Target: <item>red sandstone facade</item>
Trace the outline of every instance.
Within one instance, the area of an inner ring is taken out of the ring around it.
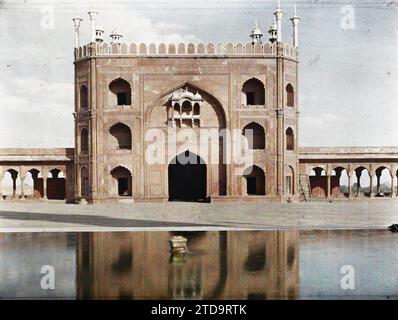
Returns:
[[[204,177],[191,176],[193,185],[203,178],[206,182],[204,187],[207,199],[247,199],[248,190],[254,200],[292,198],[297,195],[298,165],[297,130],[298,118],[297,93],[297,54],[294,48],[281,43],[260,45],[249,44],[245,46],[239,45],[173,45],[165,46],[127,45],[113,44],[110,48],[106,45],[92,44],[76,51],[76,105],[75,109],[76,131],[75,167],[76,173],[76,199],[85,198],[91,202],[118,198],[123,195],[138,200],[169,200],[170,179],[179,179],[170,174],[169,160],[176,156],[165,141],[165,164],[148,164],[144,156],[150,144],[144,140],[149,129],[160,129],[167,137],[169,128],[179,130],[190,128],[200,135],[202,129],[230,130],[237,129],[244,133],[246,128],[252,129],[254,134],[253,148],[253,165],[243,175],[236,173],[235,164],[215,164],[205,155],[195,152],[205,163]],[[196,93],[202,100],[197,110],[184,110],[190,96],[193,100]],[[182,94],[187,96],[181,106],[177,103],[172,107],[173,98]],[[247,180],[246,173],[254,176],[255,182]],[[125,194],[120,189],[125,182]],[[186,119],[192,112],[194,119]],[[223,145],[227,148],[236,148],[233,144],[227,146]],[[189,146],[190,151],[196,146]]]
[[[28,198],[61,199],[74,203],[113,201],[166,201],[171,200],[261,202],[273,201],[284,202],[314,197],[329,198],[350,198],[364,196],[397,196],[398,152],[396,148],[298,148],[299,94],[297,26],[299,19],[295,13],[293,19],[293,46],[281,41],[281,9],[275,12],[276,24],[270,27],[270,43],[261,43],[261,32],[257,26],[252,31],[252,42],[245,44],[123,44],[119,33],[112,32],[110,46],[102,41],[103,31],[95,26],[94,12],[89,12],[92,25],[92,42],[79,47],[78,32],[81,19],[74,18],[76,32],[75,65],[75,149],[0,149],[0,183],[6,173],[12,176],[12,194],[7,195],[0,189],[1,199],[24,199]],[[233,153],[239,153],[241,146],[222,134],[238,132],[240,137],[250,138],[248,148],[252,154],[252,161],[243,165],[230,160]],[[187,132],[201,138],[207,131],[217,134],[210,137],[211,143],[203,147],[201,140],[181,141],[173,137]],[[390,177],[390,191],[382,190],[380,177],[386,169]],[[33,192],[27,197],[24,181],[28,174],[33,178]],[[182,166],[181,157],[189,156],[201,163]],[[341,174],[348,176],[347,189],[341,190]],[[367,173],[371,184],[366,190],[361,179]],[[162,149],[153,151],[153,141],[161,142]],[[218,158],[216,162],[212,156],[215,152]],[[149,161],[154,157],[163,161]]]

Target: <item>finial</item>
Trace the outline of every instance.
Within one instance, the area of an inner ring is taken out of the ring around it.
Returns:
[[[97,12],[94,10],[90,10],[88,13],[91,23],[91,42],[95,42],[96,40],[96,19],[98,12]]]
[[[277,34],[277,42],[282,42],[282,21],[283,13],[280,7],[280,0],[278,0],[278,6],[275,12],[274,11],[275,22],[276,20]]]
[[[75,48],[78,48],[79,46],[79,39],[80,29],[80,25],[83,20],[83,19],[77,16],[72,19],[73,23],[74,21],[75,35]]]
[[[298,47],[298,25],[301,17],[297,16],[297,11],[296,6],[295,4],[294,13],[294,14],[292,18],[289,19],[292,21],[293,29],[293,45],[294,47]]]

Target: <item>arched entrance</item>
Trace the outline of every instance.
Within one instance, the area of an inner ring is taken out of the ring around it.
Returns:
[[[182,153],[174,158],[169,165],[168,169],[169,201],[206,201],[207,187],[207,167],[204,161],[200,157],[193,153],[187,151]]]

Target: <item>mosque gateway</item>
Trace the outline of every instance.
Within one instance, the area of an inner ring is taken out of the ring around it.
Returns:
[[[291,44],[282,41],[282,10],[278,7],[274,13],[274,23],[269,27],[267,41],[256,21],[247,43],[211,43],[125,44],[121,31],[111,30],[109,43],[104,41],[104,29],[99,25],[96,11],[89,12],[91,27],[91,42],[81,46],[79,36],[82,18],[74,18],[75,34],[74,66],[75,70],[75,149],[0,149],[0,162],[1,200],[48,199],[73,203],[155,201],[297,202],[301,199],[318,198],[355,199],[385,197],[397,197],[398,148],[363,147],[343,148],[300,148],[298,143],[299,101],[299,54],[298,27],[300,19],[296,13],[292,16]],[[11,187],[6,187],[5,179],[11,182]],[[27,187],[26,179],[33,182]]]

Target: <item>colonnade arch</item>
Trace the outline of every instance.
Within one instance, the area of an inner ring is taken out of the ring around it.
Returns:
[[[351,198],[398,197],[397,183],[398,179],[398,169],[389,165],[368,164],[352,163],[354,164],[333,165],[323,164],[307,166],[310,186],[310,194],[312,198]]]
[[[4,167],[0,171],[0,200],[31,200],[35,199],[54,200],[66,200],[66,179],[65,168],[60,169],[49,166],[44,167],[38,166],[40,167],[25,165],[13,168]]]

